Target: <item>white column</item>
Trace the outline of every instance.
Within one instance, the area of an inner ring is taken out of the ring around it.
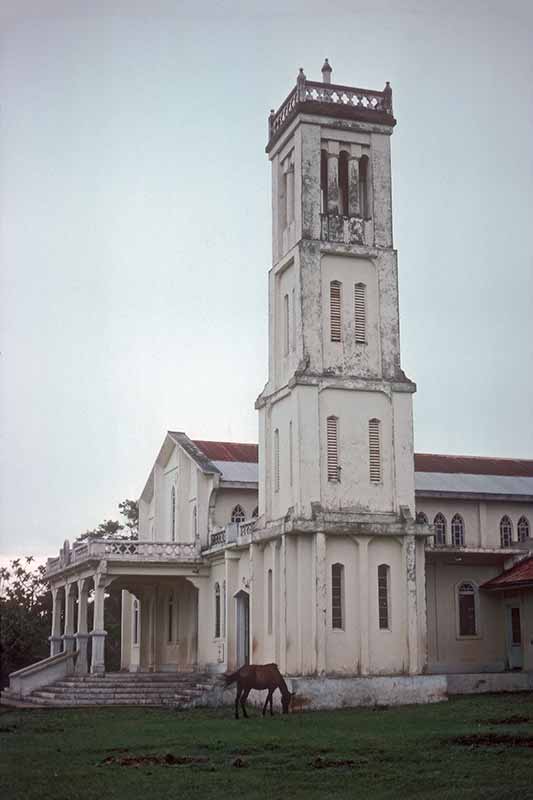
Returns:
[[[419,663],[418,607],[416,569],[416,554],[415,539],[414,535],[407,535],[404,540],[404,545],[405,561],[407,581],[407,624],[408,628],[407,632],[409,663],[409,674],[418,674],[420,670]]]
[[[359,159],[356,157],[350,157],[348,164],[348,192],[349,216],[360,216],[359,182]]]
[[[339,195],[338,172],[338,152],[334,153],[328,152],[327,168],[328,168],[327,202],[327,210],[329,214],[339,214]]]
[[[282,674],[286,673],[287,667],[287,580],[286,572],[287,548],[287,534],[282,534],[279,553],[279,590],[278,619],[279,641],[279,669]]]
[[[358,548],[359,574],[360,636],[360,671],[362,675],[368,675],[370,670],[369,647],[369,603],[368,570],[368,545],[371,538],[362,536],[364,537],[357,537]]]
[[[93,630],[91,631],[92,645],[91,673],[105,673],[105,638],[107,634],[104,628],[104,613],[105,591],[110,582],[109,578],[104,573],[96,573],[94,577],[94,584],[95,588],[94,597],[94,613]]]
[[[49,638],[50,646],[50,656],[58,655],[61,651],[62,638],[61,635],[61,614],[63,603],[64,594],[63,593],[63,587],[55,586],[51,586],[52,600],[52,619],[51,634]]]
[[[199,669],[205,669],[209,665],[211,649],[210,644],[213,637],[213,633],[211,624],[210,601],[210,582],[207,576],[197,576],[193,578],[189,578],[190,582],[197,588],[197,664]]]
[[[236,650],[236,624],[235,601],[234,596],[238,589],[237,585],[239,556],[231,551],[225,551],[225,569],[226,591],[226,650],[225,654],[226,668],[230,671],[235,670],[237,657]]]
[[[65,602],[64,625],[64,632],[62,637],[63,643],[63,652],[73,652],[75,645],[74,622],[75,598],[74,589],[75,591],[75,583],[67,583],[65,586]]]
[[[157,669],[157,637],[158,615],[158,602],[159,598],[158,593],[157,586],[155,586],[149,597],[149,639],[148,662],[148,668],[150,672],[155,672]]]
[[[89,634],[88,631],[87,614],[88,592],[87,579],[78,580],[78,617],[77,622],[76,645],[78,652],[78,656],[76,662],[76,673],[85,675],[88,671],[88,662],[87,655]]]
[[[316,671],[318,675],[324,675],[326,670],[327,604],[327,573],[326,550],[326,536],[322,531],[315,534],[314,562],[315,594],[315,620],[316,630],[315,634],[316,650]]]

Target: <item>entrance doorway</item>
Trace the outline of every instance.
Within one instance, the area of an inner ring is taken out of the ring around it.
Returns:
[[[509,668],[512,670],[521,670],[523,666],[522,635],[521,626],[521,619],[520,606],[515,605],[511,605],[506,608],[507,616],[507,644]]]
[[[235,595],[236,607],[236,611],[237,635],[236,639],[237,651],[237,668],[249,663],[249,596],[247,592],[241,590]]]

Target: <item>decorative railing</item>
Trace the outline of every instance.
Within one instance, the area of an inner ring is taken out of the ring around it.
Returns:
[[[226,532],[224,528],[211,534],[210,537],[210,546],[213,547],[213,546],[222,545],[226,543]]]
[[[269,139],[272,139],[292,116],[300,104],[311,103],[332,104],[366,114],[386,115],[392,117],[392,91],[388,82],[383,91],[363,89],[355,87],[311,81],[307,80],[301,69],[295,87],[281,105],[277,111],[272,110],[269,119]]]
[[[132,561],[136,562],[145,561],[194,561],[200,558],[200,552],[196,543],[169,542],[159,542],[132,540],[93,539],[89,538],[83,542],[75,543],[71,547],[66,540],[58,558],[47,559],[46,574],[51,575],[73,565],[79,564],[85,561],[105,558],[115,560]]]
[[[257,521],[255,518],[254,519],[241,523],[239,527],[239,538],[243,538],[251,535]]]
[[[228,523],[223,529],[217,530],[210,534],[209,543],[209,547],[221,546],[226,544],[237,543],[243,540],[244,538],[249,537],[258,519],[254,518],[253,519],[238,523],[236,522]]]

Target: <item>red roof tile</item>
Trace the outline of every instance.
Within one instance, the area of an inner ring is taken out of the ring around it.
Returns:
[[[533,460],[508,459],[498,458],[463,456],[430,454],[416,453],[415,458],[415,472],[455,473],[524,477],[533,476]]]
[[[226,461],[258,463],[258,445],[251,443],[221,442],[215,441],[193,440],[195,445],[212,461]]]
[[[480,588],[487,589],[495,589],[518,588],[522,586],[531,584],[533,587],[533,556],[524,559],[494,578],[483,584]]]

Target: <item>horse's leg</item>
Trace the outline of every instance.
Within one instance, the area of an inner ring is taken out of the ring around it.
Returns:
[[[241,690],[238,684],[237,686],[236,698],[235,703],[235,718],[239,720],[239,702],[241,694]]]
[[[242,694],[241,697],[241,705],[244,717],[248,719],[248,717],[245,704],[249,694],[250,690],[251,689],[245,689]]]
[[[262,714],[263,718],[265,716],[269,701],[271,702],[272,693],[270,689],[269,688],[266,700],[263,709]]]
[[[273,716],[273,695],[274,691],[272,689],[270,692],[270,715]]]

